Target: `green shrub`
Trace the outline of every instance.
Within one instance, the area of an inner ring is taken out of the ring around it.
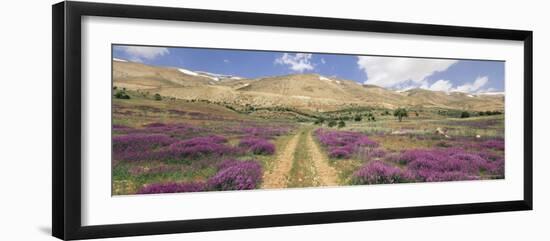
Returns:
[[[346,126],[345,122],[342,120],[341,119],[338,123],[338,128],[342,128]]]
[[[162,96],[158,93],[157,92],[154,96],[154,100],[160,101],[161,99],[162,101]]]
[[[469,118],[470,117],[470,113],[465,111],[463,111],[460,116],[460,118]]]
[[[398,118],[399,122],[401,122],[403,117],[408,117],[408,113],[406,109],[402,108],[399,108],[395,110],[393,114],[395,116]]]
[[[116,90],[115,96],[114,94],[115,98],[120,99],[130,99],[130,97],[126,92],[125,90],[118,90],[117,92]]]

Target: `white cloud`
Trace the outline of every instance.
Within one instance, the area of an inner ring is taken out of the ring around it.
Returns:
[[[467,83],[457,87],[454,91],[463,92],[473,93],[474,92],[479,92],[483,90],[481,88],[485,86],[488,82],[489,80],[487,76],[482,76],[484,77],[479,77],[472,83]]]
[[[427,89],[434,91],[443,91],[448,92],[452,90],[452,88],[453,84],[448,80],[438,80],[429,86]]]
[[[425,59],[417,58],[382,57],[362,56],[358,56],[358,60],[357,63],[360,69],[366,73],[369,78],[363,83],[368,84],[372,84],[384,87],[391,88],[402,86],[414,86],[419,87],[425,84],[425,78],[437,72],[445,70],[458,61],[454,60]]]
[[[430,84],[426,78],[435,73],[447,70],[449,67],[458,62],[457,60],[430,59],[410,58],[359,56],[357,63],[360,69],[366,73],[368,78],[364,83],[378,85],[383,87],[404,90],[415,88],[421,88],[436,91],[452,92],[451,91],[471,93],[487,92],[490,88],[485,88],[489,81],[488,76],[481,76],[477,78],[472,82],[465,83],[455,87],[451,81],[442,79],[434,82]]]
[[[120,49],[130,56],[130,59],[134,61],[141,62],[144,60],[142,59],[152,60],[160,56],[162,56],[169,53],[169,51],[167,48],[159,47],[153,47],[133,46],[120,46],[122,47],[117,47]]]
[[[326,64],[326,62],[324,58],[321,58],[321,62],[322,64]]]
[[[229,63],[230,61],[228,59],[224,59],[223,62],[225,63]]]
[[[275,59],[275,64],[288,65],[291,70],[298,72],[303,72],[307,70],[313,70],[314,68],[313,64],[311,62],[312,54],[298,53],[294,55],[286,53],[285,53],[280,57]]]
[[[483,88],[489,81],[488,76],[477,77],[473,82],[469,82],[456,87],[453,87],[452,81],[446,80],[439,80],[435,82],[430,85],[427,81],[422,82],[421,86],[408,86],[404,89],[420,88],[434,91],[455,92],[474,93],[491,92],[496,90],[493,88]]]

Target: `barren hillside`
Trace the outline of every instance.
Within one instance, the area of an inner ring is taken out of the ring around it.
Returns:
[[[502,110],[504,106],[504,95],[475,95],[454,92],[450,93],[416,89],[399,93],[395,91],[376,86],[359,84],[353,81],[326,77],[315,74],[300,74],[252,79],[246,79],[228,76],[223,79],[215,77],[213,74],[176,68],[152,66],[138,63],[118,61],[113,60],[113,85],[133,90],[145,90],[180,99],[197,100],[206,100],[223,103],[261,107],[268,107],[281,106],[313,111],[327,111],[336,110],[353,106],[362,106],[379,107],[392,109],[406,106],[470,110],[476,111],[495,110]]]

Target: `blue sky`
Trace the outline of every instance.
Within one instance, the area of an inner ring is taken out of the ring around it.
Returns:
[[[262,51],[232,50],[196,48],[171,48],[115,45],[113,49],[113,57],[119,59],[159,66],[166,66],[183,68],[195,71],[203,71],[252,78],[300,73],[315,73],[325,76],[353,80],[359,83],[372,84],[392,89],[399,90],[414,88],[421,88],[442,91],[458,91],[471,93],[486,92],[504,92],[504,62],[498,61],[462,60],[392,57],[305,53],[293,53]]]

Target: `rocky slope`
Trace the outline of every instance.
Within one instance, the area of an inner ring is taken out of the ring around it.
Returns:
[[[176,68],[152,66],[137,63],[113,60],[113,85],[133,90],[141,90],[182,99],[197,99],[230,104],[247,105],[258,107],[272,107],[279,106],[314,111],[329,111],[358,106],[367,106],[393,109],[399,107],[436,108],[456,109],[473,111],[504,110],[504,96],[499,94],[493,95],[477,95],[455,92],[450,93],[417,89],[399,92],[372,85],[363,85],[353,81],[326,77],[315,74],[301,74],[267,77],[255,79],[246,79],[238,77]]]

